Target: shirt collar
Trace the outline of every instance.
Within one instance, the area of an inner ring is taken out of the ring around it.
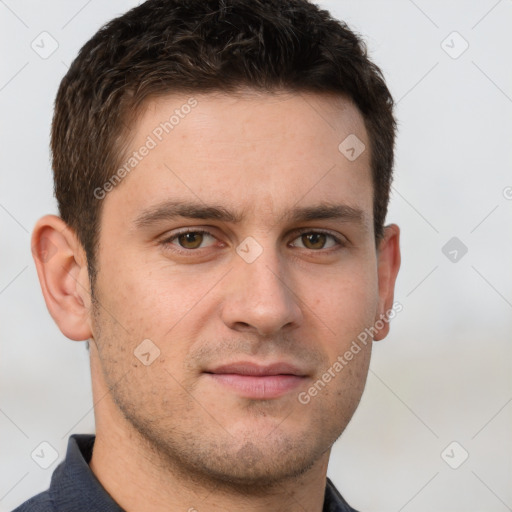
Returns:
[[[323,512],[358,512],[348,505],[329,478],[327,478],[324,503]]]
[[[56,510],[82,510],[86,503],[88,512],[124,512],[103,487],[90,468],[89,463],[91,459],[95,436],[91,435],[74,434],[69,438],[65,460],[57,467],[53,474],[49,491]]]
[[[86,503],[88,512],[124,512],[103,487],[90,468],[89,464],[95,439],[95,435],[75,434],[69,438],[65,460],[57,467],[53,474],[49,491],[56,510],[81,510]],[[327,479],[323,512],[356,512],[346,502],[329,479]]]

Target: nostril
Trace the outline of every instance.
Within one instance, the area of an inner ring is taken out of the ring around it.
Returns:
[[[243,329],[250,329],[251,327],[248,323],[244,322],[236,322],[236,326],[239,327],[241,327]]]

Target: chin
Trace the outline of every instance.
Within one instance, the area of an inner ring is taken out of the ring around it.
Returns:
[[[176,453],[175,447],[169,455],[173,457],[175,462],[178,455],[181,469],[186,468],[191,478],[199,479],[203,486],[208,480],[213,488],[224,487],[236,492],[257,494],[264,491],[268,493],[269,489],[279,487],[288,480],[295,479],[309,470],[316,464],[321,464],[323,457],[327,455],[335,436],[312,434],[310,430],[298,432],[285,431],[274,421],[272,429],[258,430],[258,420],[249,432],[246,425],[245,432],[240,428],[236,434],[230,433],[220,439],[204,438],[189,446],[186,452]]]
[[[321,450],[316,453],[304,453],[304,446],[290,446],[285,450],[282,445],[277,451],[275,446],[260,447],[251,442],[247,442],[237,451],[215,459],[203,460],[201,467],[204,476],[211,480],[213,484],[232,488],[238,492],[257,494],[264,490],[282,485],[286,480],[293,479],[307,472],[322,456]]]

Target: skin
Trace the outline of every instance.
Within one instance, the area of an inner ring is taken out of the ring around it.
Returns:
[[[355,339],[392,307],[395,281],[400,262],[398,226],[389,225],[377,247],[373,230],[370,146],[362,117],[355,106],[344,98],[317,94],[271,94],[246,91],[236,95],[196,94],[197,106],[104,198],[97,261],[97,273],[92,300],[85,255],[73,231],[56,216],[46,216],[37,223],[33,236],[38,273],[48,309],[64,334],[75,341],[89,339],[97,438],[90,466],[96,477],[126,511],[173,510],[321,511],[330,449],[353,415],[364,389],[371,352],[370,342],[307,404],[300,403],[297,395],[311,387]],[[285,361],[301,369],[300,382],[281,396],[250,398],[206,373],[220,365],[245,360],[262,365]],[[150,100],[130,136],[130,152],[140,148],[155,128],[190,98],[181,94]],[[148,215],[167,202],[177,200],[224,207],[241,219],[193,218]],[[284,216],[294,209],[321,205],[342,205],[357,215],[322,219],[292,220]],[[337,147],[351,133],[365,143],[367,149],[351,163]],[[144,365],[133,353],[145,338],[161,351],[151,364]],[[250,264],[235,251],[248,236],[256,240],[262,253]],[[209,235],[174,236],[182,228],[208,231]],[[387,323],[374,340],[385,338],[389,328]],[[52,257],[41,257],[50,245]]]

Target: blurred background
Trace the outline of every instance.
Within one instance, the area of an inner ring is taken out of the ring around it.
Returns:
[[[375,344],[369,377],[362,402],[347,430],[333,448],[328,474],[351,505],[362,512],[436,511],[493,512],[512,510],[512,64],[512,0],[358,0],[335,0],[318,2],[364,37],[373,60],[381,67],[396,102],[399,126],[395,177],[388,220],[402,228],[402,264],[395,297],[404,308],[393,320],[389,338]],[[32,495],[48,487],[52,471],[65,454],[69,434],[95,432],[86,344],[68,341],[55,326],[45,307],[30,250],[30,234],[36,220],[45,213],[56,213],[48,146],[53,103],[59,83],[80,48],[104,23],[138,3],[118,0],[28,1],[0,0],[0,92],[2,157],[0,171],[0,512],[7,512]],[[47,442],[54,450],[46,468],[35,462],[37,450],[49,449]]]

